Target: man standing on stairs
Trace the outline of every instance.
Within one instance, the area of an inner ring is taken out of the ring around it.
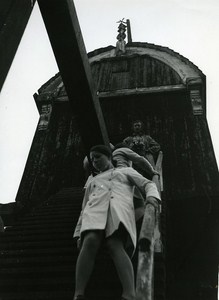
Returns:
[[[125,246],[128,239],[132,249],[132,255],[136,245],[136,229],[134,213],[133,196],[133,190],[135,186],[146,194],[146,203],[152,203],[157,209],[160,197],[155,184],[151,181],[145,178],[132,168],[113,168],[111,149],[103,145],[98,145],[91,148],[90,154],[90,158],[94,168],[101,172],[88,182],[82,206],[82,211],[75,230],[74,237],[78,237],[78,243],[81,249],[78,258],[76,268],[76,273],[75,300],[84,300],[85,289],[92,272],[94,265],[96,256],[101,245],[104,243],[110,254],[116,267],[123,289],[122,300],[135,300],[135,295],[134,274],[132,264],[129,256],[126,251]]]
[[[135,152],[144,157],[150,162],[153,167],[155,167],[155,161],[157,157],[156,157],[160,149],[160,145],[149,135],[146,135],[144,131],[144,123],[140,120],[135,120],[132,124],[132,135],[125,138],[123,141],[127,146]]]

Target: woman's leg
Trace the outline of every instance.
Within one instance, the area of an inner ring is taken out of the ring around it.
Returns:
[[[112,236],[106,239],[106,245],[113,260],[119,276],[123,289],[123,297],[128,300],[134,300],[135,298],[134,274],[133,267],[131,261],[124,248],[123,242],[122,242],[118,236],[114,235],[112,235]]]
[[[103,231],[98,230],[100,231],[87,231],[84,237],[82,247],[79,254],[77,261],[76,267],[75,292],[75,296],[80,295],[84,295],[84,292],[94,266],[96,255],[100,247],[102,241],[103,235]]]

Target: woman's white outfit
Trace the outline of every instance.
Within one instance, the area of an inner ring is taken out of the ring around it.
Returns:
[[[84,232],[88,230],[105,230],[105,236],[108,237],[114,233],[119,227],[120,223],[123,224],[130,236],[134,247],[136,246],[136,226],[134,213],[133,196],[134,187],[137,186],[143,194],[146,194],[146,198],[150,196],[154,197],[159,201],[160,197],[155,184],[151,181],[145,178],[131,167],[126,167],[124,168],[120,168],[110,169],[97,175],[89,180],[87,184],[82,206],[82,210],[74,233],[74,237],[79,237]]]

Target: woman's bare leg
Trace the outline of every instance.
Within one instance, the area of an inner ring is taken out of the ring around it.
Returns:
[[[108,238],[107,237],[106,244],[108,249],[113,260],[119,276],[123,289],[123,297],[128,300],[134,300],[135,298],[134,274],[133,267],[131,261],[124,248],[123,243],[117,236],[112,236]]]
[[[92,272],[94,266],[96,255],[100,247],[102,241],[103,233],[102,231],[88,231],[84,237],[83,243],[77,261],[76,267],[75,292],[75,296],[80,295],[84,295],[85,289]]]

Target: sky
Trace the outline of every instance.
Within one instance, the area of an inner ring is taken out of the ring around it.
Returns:
[[[219,50],[219,0],[138,0],[134,1],[128,0],[74,0],[87,52],[103,47],[116,44],[118,21],[123,18],[131,20],[132,41],[136,42],[146,42],[167,47],[181,54],[195,64],[207,76],[207,118],[217,161],[219,162],[219,119],[218,115],[219,105],[218,95],[219,77],[217,73],[219,66],[218,54]],[[37,4],[36,4],[23,36],[11,68],[7,77],[0,95],[0,203],[14,202],[22,176],[27,158],[38,121],[39,115],[32,95],[48,80],[58,72],[57,66]]]

